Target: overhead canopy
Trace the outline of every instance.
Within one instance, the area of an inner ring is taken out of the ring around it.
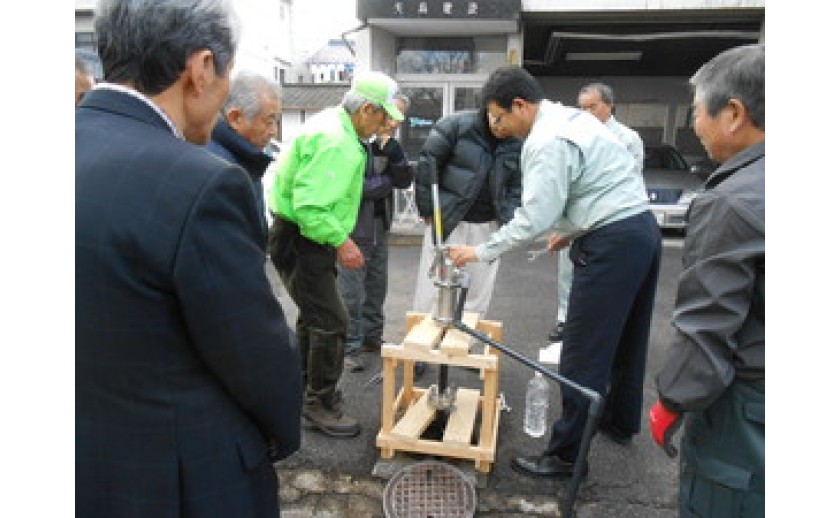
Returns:
[[[667,11],[544,13],[522,13],[524,41],[523,66],[536,76],[690,76],[701,65],[722,51],[735,46],[760,41],[764,9],[731,9],[727,10]]]

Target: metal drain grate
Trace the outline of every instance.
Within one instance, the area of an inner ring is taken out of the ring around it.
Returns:
[[[446,463],[435,461],[423,461],[404,468],[394,475],[386,485],[383,496],[383,508],[387,518],[473,518],[476,506],[476,496],[474,487],[461,471]]]

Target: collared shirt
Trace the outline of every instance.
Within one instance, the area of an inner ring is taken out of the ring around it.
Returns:
[[[644,159],[644,147],[643,142],[638,133],[625,125],[617,121],[612,114],[605,124],[618,138],[627,148],[633,156],[636,163],[637,172],[641,174],[643,169]]]
[[[143,94],[133,89],[120,84],[103,82],[95,85],[93,89],[106,89],[125,93],[139,99],[150,107],[166,122],[176,137],[183,140],[184,136],[181,132],[165,112],[156,104]]]
[[[550,228],[562,224],[571,231],[584,229],[591,230],[648,210],[648,201],[641,175],[636,173],[634,159],[627,149],[606,127],[591,114],[544,100],[541,104],[531,131],[524,143],[521,156],[521,168],[523,172],[522,206],[516,209],[512,220],[492,235],[488,241],[477,248],[476,255],[481,261],[490,261],[507,251],[537,237]]]

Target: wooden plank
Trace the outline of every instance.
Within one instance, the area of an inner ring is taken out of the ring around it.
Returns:
[[[414,326],[404,339],[402,345],[408,348],[423,350],[430,350],[436,348],[445,329],[433,320],[431,316],[427,315],[423,320]]]
[[[382,424],[382,430],[386,432],[390,432],[394,423],[394,417],[397,410],[394,405],[395,400],[394,397],[397,360],[390,358],[383,358],[382,402],[381,414]]]
[[[483,333],[493,340],[500,343],[503,341],[503,330],[502,323],[498,321],[484,320],[480,320],[476,327],[477,330]],[[498,357],[502,354],[496,349],[486,344],[484,346],[484,355],[492,354]],[[481,368],[479,378],[483,381],[485,375],[484,370]]]
[[[399,360],[410,360],[413,362],[420,361],[428,363],[440,364],[444,364],[461,367],[468,367],[482,369],[494,369],[498,368],[499,358],[496,354],[472,354],[462,357],[454,357],[446,355],[437,350],[414,348],[409,348],[399,345],[383,345],[381,352],[382,358],[393,358]]]
[[[498,426],[497,414],[498,402],[498,370],[487,370],[485,373],[482,413],[479,440],[479,446],[491,449],[495,452],[495,448],[491,448],[494,433]]]
[[[436,411],[428,402],[429,398],[429,392],[425,391],[420,399],[413,404],[392,430],[393,435],[406,439],[418,439],[435,417]]]
[[[502,323],[498,321],[486,320],[481,320],[476,327],[477,330],[487,335],[493,340],[497,342],[503,342],[503,330]]]
[[[465,444],[470,444],[477,414],[480,395],[480,391],[475,389],[459,388],[456,393],[455,405],[455,409],[450,415],[442,439],[444,443]]]
[[[473,337],[457,329],[450,328],[440,342],[440,351],[450,356],[459,357],[465,356],[469,353],[471,344]],[[461,320],[467,327],[475,329],[479,321],[479,313],[464,313]]]
[[[429,315],[428,313],[411,311],[407,311],[405,318],[405,325],[404,332],[406,335],[409,334],[412,328],[423,320]]]
[[[413,368],[414,362],[406,360],[401,362],[402,366],[402,387],[398,401],[399,409],[407,409],[412,401],[415,399],[414,374],[414,370]]]
[[[428,313],[408,312],[406,316],[406,339],[402,345],[383,345],[382,354],[384,371],[382,416],[383,426],[375,439],[383,458],[391,458],[396,451],[401,451],[474,460],[478,471],[488,473],[494,461],[498,439],[498,428],[500,409],[498,394],[500,353],[493,348],[484,348],[481,354],[454,356],[446,354],[449,345],[437,345],[447,328],[434,321]],[[456,395],[455,409],[450,417],[442,441],[420,439],[421,435],[433,420],[436,413],[428,404],[428,390],[415,388],[412,369],[415,361],[455,366],[481,368],[484,381],[483,394],[477,389],[459,389]],[[480,320],[471,323],[471,314],[466,314],[463,319],[467,325],[487,335],[497,342],[502,342],[502,326],[500,322]],[[480,407],[481,415],[479,439],[477,446],[470,445]],[[398,388],[395,377],[397,365],[403,366],[403,384],[395,398],[394,391]],[[401,413],[403,418],[394,427],[394,422]],[[458,336],[454,332],[450,342]]]
[[[467,446],[456,444],[446,444],[440,441],[421,439],[412,440],[400,438],[393,435],[380,432],[376,438],[376,446],[383,449],[420,453],[430,455],[437,455],[479,461],[493,462],[495,457],[495,452],[488,449],[477,446]]]

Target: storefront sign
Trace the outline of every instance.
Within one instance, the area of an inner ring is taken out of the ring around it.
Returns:
[[[496,19],[509,20],[517,17],[521,11],[521,0],[358,0],[357,7],[357,15],[360,20],[366,20],[370,18],[427,18],[450,19]]]

